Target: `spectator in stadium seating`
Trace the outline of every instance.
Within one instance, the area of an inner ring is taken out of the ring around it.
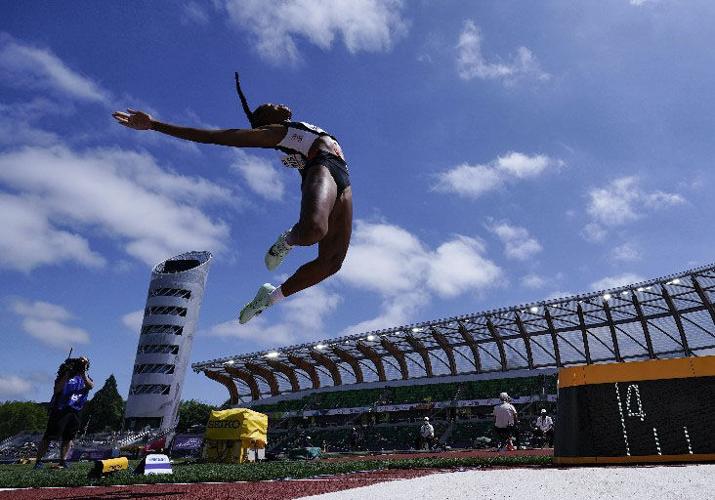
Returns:
[[[552,418],[547,413],[547,409],[542,409],[540,415],[536,420],[534,434],[542,448],[548,443],[548,447],[553,447],[554,425]]]
[[[493,414],[495,418],[494,430],[496,435],[497,441],[496,451],[501,451],[505,446],[509,450],[513,450],[512,437],[515,432],[518,420],[516,410],[510,402],[510,398],[507,392],[503,392],[498,396],[502,402],[494,407]]]
[[[356,451],[358,448],[360,440],[360,435],[358,431],[355,427],[352,427],[350,437],[350,447],[352,451]]]
[[[420,444],[419,448],[423,450],[426,443],[428,449],[431,450],[433,445],[434,437],[434,427],[430,423],[428,417],[424,417],[424,421],[420,429]]]
[[[38,448],[35,466],[36,470],[43,467],[42,460],[52,440],[61,440],[59,467],[66,467],[66,460],[72,441],[80,428],[80,418],[79,414],[87,400],[87,395],[94,385],[87,372],[91,362],[85,357],[80,358],[69,358],[60,366],[55,380],[53,396],[50,402],[50,411],[46,431]]]

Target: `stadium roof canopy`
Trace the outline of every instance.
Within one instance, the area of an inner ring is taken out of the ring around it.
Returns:
[[[715,264],[619,288],[374,331],[195,363],[191,367],[228,387],[232,402],[275,396],[289,392],[358,383],[541,368],[553,368],[568,365],[670,357],[693,356],[715,350]]]

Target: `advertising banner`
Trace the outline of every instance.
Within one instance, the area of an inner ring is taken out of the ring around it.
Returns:
[[[172,451],[193,451],[200,450],[203,444],[203,436],[196,434],[177,434],[174,439],[172,447]]]
[[[73,448],[70,453],[69,461],[88,460],[101,460],[111,458],[112,454],[112,449],[89,449]]]
[[[268,423],[268,419],[267,415],[248,409],[237,408],[219,411],[212,411],[207,425],[205,438],[212,440],[230,440],[253,441],[260,442],[265,446]]]

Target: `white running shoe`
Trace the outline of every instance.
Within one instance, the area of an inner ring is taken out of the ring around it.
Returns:
[[[239,318],[240,325],[246,323],[255,316],[261,314],[266,308],[270,306],[270,294],[277,288],[269,283],[264,283],[259,289],[253,300],[244,306],[240,313]]]
[[[292,246],[287,243],[287,236],[291,230],[287,230],[279,236],[275,243],[270,247],[265,256],[265,264],[268,270],[272,271],[278,267],[292,248]]]

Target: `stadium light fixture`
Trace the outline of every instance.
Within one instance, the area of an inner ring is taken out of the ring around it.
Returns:
[[[373,335],[368,335],[366,338],[366,340],[371,341],[375,340],[376,337]]]
[[[235,362],[235,360],[229,360],[225,362],[224,361],[224,365],[233,365]]]
[[[264,356],[267,358],[275,358],[279,356],[279,353],[275,351],[273,351],[268,353]]]
[[[319,344],[315,345],[315,349],[320,350],[322,350],[326,348],[326,345],[321,343],[322,344]]]
[[[604,301],[607,301],[611,299],[612,297],[612,295],[608,293],[607,293],[602,296],[602,297]]]
[[[625,295],[624,296],[629,294],[631,292],[627,291],[623,291],[622,293],[621,291],[621,295]]]
[[[535,314],[539,312],[539,308],[537,306],[533,306],[528,310],[533,314]]]
[[[422,328],[416,327],[415,327],[410,330],[414,333],[418,333],[422,331]]]
[[[643,292],[645,289],[642,287],[638,287],[640,288],[637,288],[638,293],[639,292]]]

